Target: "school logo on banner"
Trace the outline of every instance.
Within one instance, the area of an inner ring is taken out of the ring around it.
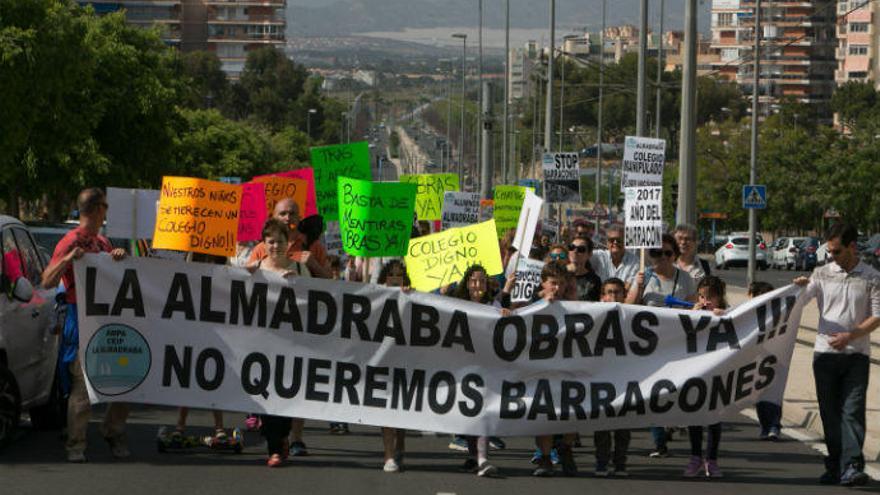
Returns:
[[[140,332],[127,325],[121,324],[108,324],[99,328],[90,340],[85,352],[85,373],[93,388],[102,395],[113,396],[126,394],[137,388],[145,379],[149,373],[152,363],[150,346]]]

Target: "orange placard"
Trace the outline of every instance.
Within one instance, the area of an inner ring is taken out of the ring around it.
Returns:
[[[303,179],[298,179],[280,176],[261,176],[254,178],[252,182],[262,183],[265,185],[267,212],[269,219],[273,216],[274,210],[277,203],[284,198],[292,198],[299,207],[300,217],[305,217],[308,188],[308,182]]]
[[[236,254],[237,235],[241,197],[241,186],[206,180],[186,177],[164,177],[159,198],[159,205],[153,241],[153,248],[186,251],[229,257]]]

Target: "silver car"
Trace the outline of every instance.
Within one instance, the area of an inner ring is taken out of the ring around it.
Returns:
[[[64,404],[55,378],[59,341],[59,316],[56,312],[56,290],[44,289],[39,285],[45,261],[26,226],[15,218],[0,215],[0,247],[3,251],[0,266],[0,327],[0,446],[7,444],[13,437],[23,411],[29,412],[33,426],[37,428],[53,428],[61,426],[64,420]]]
[[[737,265],[744,266],[748,264],[749,254],[749,236],[735,233],[729,236],[717,249],[715,253],[715,268],[726,269],[731,266]],[[761,237],[757,235],[756,240],[756,259],[757,267],[765,271],[768,267],[766,245]]]

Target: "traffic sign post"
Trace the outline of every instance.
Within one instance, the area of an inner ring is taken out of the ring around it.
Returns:
[[[766,209],[767,202],[766,199],[766,185],[743,185],[743,209]]]

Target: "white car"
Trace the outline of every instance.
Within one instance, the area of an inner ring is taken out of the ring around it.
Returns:
[[[65,407],[56,378],[59,338],[56,309],[56,290],[40,288],[40,280],[44,265],[44,260],[26,226],[15,218],[0,215],[0,248],[3,252],[0,267],[0,358],[0,446],[7,444],[13,437],[23,411],[28,411],[34,427],[42,429],[61,427],[65,417]]]
[[[771,257],[770,264],[775,268],[792,270],[794,268],[799,247],[810,237],[781,237],[775,242]]]
[[[830,261],[830,256],[827,249],[829,243],[825,242],[818,247],[816,253],[817,261],[817,265],[821,266]]]
[[[726,269],[731,266],[736,265],[744,266],[748,264],[749,252],[749,236],[734,233],[728,237],[724,243],[715,251],[715,268]],[[756,262],[758,267],[762,270],[766,270],[768,266],[766,245],[760,236],[756,236]]]

